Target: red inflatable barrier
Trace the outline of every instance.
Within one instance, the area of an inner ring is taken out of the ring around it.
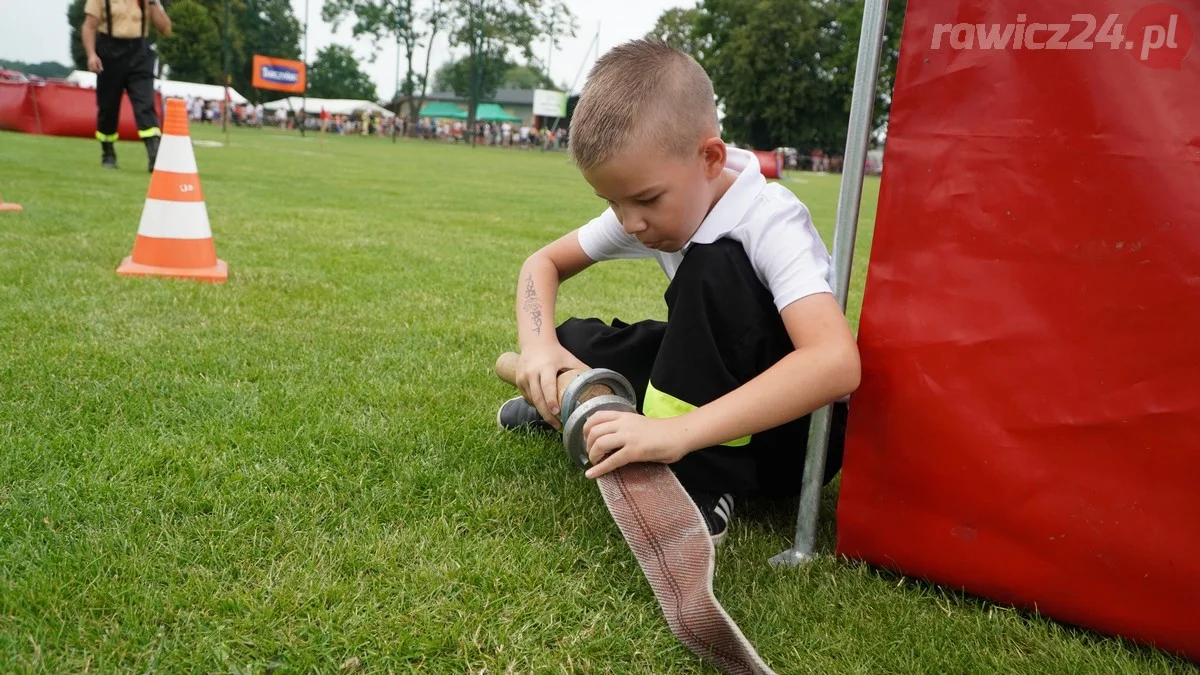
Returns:
[[[1200,219],[1200,50],[1192,45],[1200,14],[1197,2],[1057,0],[909,0],[887,140],[887,154],[860,326],[863,384],[852,400],[838,514],[839,553],[1096,630],[1116,634],[1200,659]]]
[[[37,133],[36,114],[34,103],[31,93],[31,85],[27,83],[0,82],[0,130],[17,131],[28,133]]]
[[[782,156],[778,153],[755,150],[754,153],[758,158],[763,176],[769,179],[776,179],[781,178],[782,174],[783,163]]]
[[[25,133],[88,138],[95,139],[97,109],[94,90],[54,83],[45,84],[0,82],[0,129],[20,131]],[[118,132],[122,140],[139,140],[138,131],[129,99],[127,95],[122,98],[121,115]],[[156,93],[157,110],[162,111],[161,95]]]

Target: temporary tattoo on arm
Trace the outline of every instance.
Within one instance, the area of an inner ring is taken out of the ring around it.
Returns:
[[[543,319],[542,318],[542,308],[535,289],[533,280],[531,275],[525,279],[524,300],[523,308],[530,317],[535,331],[539,335],[541,335]]]

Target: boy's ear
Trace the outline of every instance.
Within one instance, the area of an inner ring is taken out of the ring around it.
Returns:
[[[710,137],[704,141],[701,147],[701,155],[704,161],[706,178],[712,180],[720,176],[725,167],[727,156],[727,149],[722,139],[718,137]]]

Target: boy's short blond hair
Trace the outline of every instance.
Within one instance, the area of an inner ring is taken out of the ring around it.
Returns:
[[[569,144],[572,157],[581,171],[594,168],[635,144],[645,147],[654,146],[677,156],[685,156],[697,150],[701,140],[719,134],[713,86],[708,75],[691,56],[656,39],[646,38],[624,43],[604,54],[593,67],[571,120]]]

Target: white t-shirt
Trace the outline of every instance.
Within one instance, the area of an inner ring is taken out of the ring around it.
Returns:
[[[726,169],[738,175],[735,182],[713,208],[681,252],[662,252],[647,248],[625,231],[611,208],[579,229],[579,241],[585,253],[594,261],[624,258],[656,258],[669,280],[673,278],[689,245],[711,243],[723,237],[728,237],[741,243],[759,279],[772,294],[778,311],[806,296],[818,293],[831,293],[834,281],[831,257],[813,224],[807,207],[791,192],[780,184],[766,182],[756,156],[751,152],[728,147]]]

